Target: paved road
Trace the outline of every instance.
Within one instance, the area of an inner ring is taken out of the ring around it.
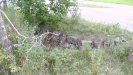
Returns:
[[[101,6],[108,7],[106,8],[94,8],[84,7],[80,7],[81,13],[81,18],[91,21],[110,24],[115,24],[119,23],[120,27],[128,30],[133,32],[133,6],[124,5],[116,4],[109,3],[95,2],[80,0],[77,2],[84,4],[91,4]]]

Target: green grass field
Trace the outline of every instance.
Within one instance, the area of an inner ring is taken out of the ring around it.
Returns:
[[[122,4],[133,5],[133,0],[90,0],[92,1],[96,1],[105,2],[109,2],[113,3]]]

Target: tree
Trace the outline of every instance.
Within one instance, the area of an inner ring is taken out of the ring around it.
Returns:
[[[13,52],[11,44],[9,38],[8,40],[8,35],[5,28],[3,21],[1,11],[0,13],[0,39],[2,46],[4,54],[6,54],[10,56],[11,56],[10,63],[10,64],[14,64],[15,62],[15,60],[11,57],[13,56]]]
[[[7,0],[4,0],[3,3],[3,5],[4,11],[7,7]]]
[[[0,8],[5,9],[7,8],[7,0],[0,0],[0,6],[3,6]]]
[[[29,24],[30,25],[39,27],[37,28],[42,28],[46,26],[47,27],[52,28],[56,28],[58,27],[57,23],[61,21],[66,16],[68,11],[71,6],[73,6],[73,3],[71,1],[73,0],[49,0],[45,1],[47,0],[11,0],[15,2],[13,3],[16,4],[20,9],[20,10],[24,16],[24,20],[28,22]],[[50,2],[46,2],[48,1],[49,1]]]

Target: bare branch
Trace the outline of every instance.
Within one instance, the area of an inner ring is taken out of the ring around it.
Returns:
[[[29,38],[25,36],[20,33],[15,27],[11,21],[5,13],[5,12],[0,9],[0,12],[3,14],[10,24],[10,26],[11,26],[13,30],[15,30],[16,33],[20,36],[25,38]],[[54,33],[48,32],[44,33],[43,35],[50,34],[52,34],[57,36],[59,35]],[[41,35],[41,36],[42,36],[42,35]]]
[[[21,37],[27,38],[27,37],[19,33],[19,32],[15,27],[11,21],[4,12],[4,10],[3,12],[0,8],[0,12],[3,14],[10,24],[10,26],[11,26],[14,31],[15,29],[15,31],[19,36],[23,36]]]

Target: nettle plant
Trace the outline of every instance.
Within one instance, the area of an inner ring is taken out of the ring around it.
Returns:
[[[48,1],[44,0],[16,0],[16,3],[18,7],[19,7],[21,12],[22,12],[24,16],[24,20],[28,22],[30,24],[28,25],[36,26],[40,28],[41,28],[45,26],[47,26],[51,28],[57,28],[57,23],[63,19],[67,14],[70,7],[75,6],[75,2],[72,0],[46,0]]]

